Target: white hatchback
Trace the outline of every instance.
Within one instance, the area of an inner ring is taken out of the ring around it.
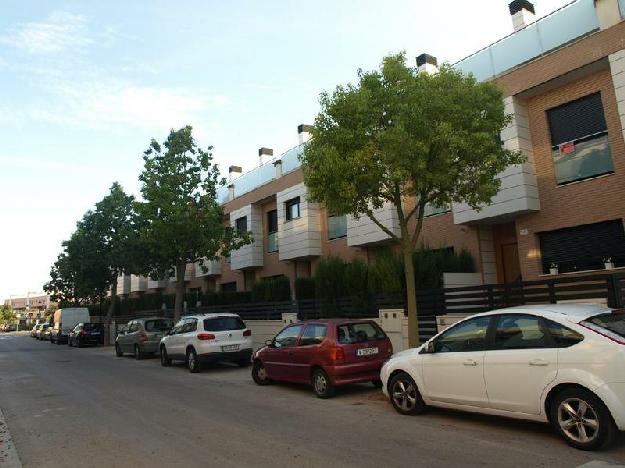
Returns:
[[[161,365],[166,366],[171,365],[172,360],[181,360],[185,361],[190,372],[195,373],[200,371],[203,363],[209,363],[221,361],[232,362],[242,366],[247,366],[251,364],[252,346],[251,332],[237,314],[219,313],[186,316],[180,319],[168,334],[162,338],[159,347]]]
[[[420,347],[395,354],[382,368],[383,390],[396,410],[403,414],[418,414],[428,405],[538,421],[550,422],[569,444],[579,449],[592,450],[608,444],[619,430],[625,430],[625,311],[609,309],[598,305],[561,305],[524,306],[494,311],[469,317],[437,335]]]

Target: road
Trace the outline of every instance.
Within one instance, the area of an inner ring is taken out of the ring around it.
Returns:
[[[378,391],[367,385],[349,387],[330,400],[318,400],[307,387],[289,385],[256,386],[250,378],[249,370],[225,365],[207,369],[202,374],[191,374],[181,365],[163,369],[157,359],[135,360],[129,357],[115,358],[111,348],[76,349],[37,341],[27,336],[0,335],[0,405],[24,467],[194,467],[198,466],[243,467],[293,467],[339,466],[344,467],[419,466],[436,467],[540,466],[561,467],[625,465],[625,440],[621,438],[615,448],[603,452],[587,453],[568,448],[546,425],[433,409],[423,416],[406,417],[396,414]]]

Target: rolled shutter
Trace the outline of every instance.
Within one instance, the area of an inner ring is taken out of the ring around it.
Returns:
[[[601,94],[598,92],[546,111],[548,119],[552,142],[552,146],[557,146],[562,143],[576,140],[591,135],[607,131],[607,128],[601,98]]]

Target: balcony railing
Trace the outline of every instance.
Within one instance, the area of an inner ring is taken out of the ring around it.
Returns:
[[[493,79],[502,73],[597,30],[599,26],[593,0],[576,0],[518,31],[455,63],[454,67],[466,73],[471,72],[480,81]],[[621,8],[624,12],[625,0],[619,0]]]

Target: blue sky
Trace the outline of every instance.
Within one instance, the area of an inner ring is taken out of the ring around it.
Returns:
[[[117,180],[130,192],[138,194],[137,178],[142,166],[141,154],[153,137],[162,142],[169,129],[192,124],[199,144],[213,146],[216,160],[224,170],[231,163],[250,170],[257,162],[257,148],[267,145],[278,154],[297,144],[297,124],[312,122],[317,111],[319,93],[355,79],[357,68],[375,69],[384,55],[405,50],[411,62],[423,51],[439,57],[439,61],[456,61],[512,31],[506,0],[481,0],[477,2],[412,0],[304,1],[147,0],[67,1],[3,0],[0,29],[0,298],[41,289],[64,238],[68,238],[80,216],[105,194],[112,182]],[[536,11],[539,17],[565,4],[566,0],[537,0]]]

